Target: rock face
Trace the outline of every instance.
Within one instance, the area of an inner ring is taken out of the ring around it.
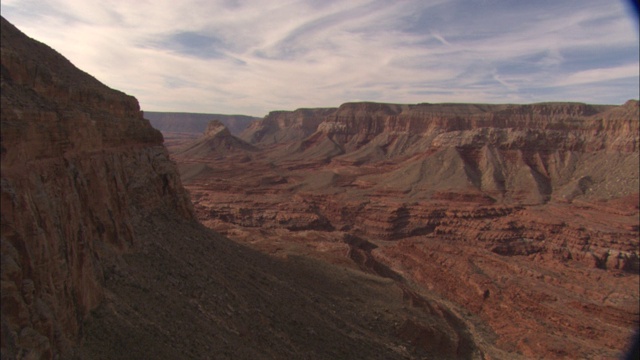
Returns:
[[[300,141],[317,131],[332,139],[347,152],[363,147],[370,143],[379,144],[383,138],[387,147],[402,138],[406,138],[404,151],[391,153],[393,156],[420,151],[420,147],[411,147],[417,142],[427,140],[432,141],[439,135],[448,134],[443,138],[437,140],[433,146],[473,146],[488,144],[509,148],[535,145],[539,147],[551,144],[557,149],[594,151],[604,149],[634,152],[638,145],[638,124],[632,119],[638,108],[638,101],[631,100],[622,106],[592,105],[576,103],[545,103],[526,105],[442,104],[426,104],[408,105],[365,103],[347,103],[338,108],[318,109],[302,109],[291,112],[273,112],[259,122],[255,122],[242,134],[242,138],[253,143],[263,143],[265,138],[272,142]],[[277,134],[290,133],[299,130],[289,137]],[[454,138],[457,144],[447,143]]]
[[[395,281],[417,284],[419,293],[436,294],[458,306],[461,322],[478,331],[486,354],[494,358],[617,358],[638,321],[639,222],[639,107],[636,99],[619,106],[570,103],[547,103],[524,105],[442,104],[404,104],[348,103],[336,108],[272,113],[246,130],[241,137],[259,148],[247,161],[217,158],[192,160],[187,157],[177,158],[181,169],[193,169],[194,163],[217,171],[182,172],[183,180],[194,198],[197,217],[210,227],[270,254],[285,256],[300,254],[339,264],[347,263]]]
[[[32,41],[2,18],[2,111],[2,358],[48,358],[69,350],[82,330],[82,323],[105,297],[103,286],[107,259],[126,252],[136,243],[136,228],[145,216],[158,214],[185,219],[193,219],[192,207],[162,143],[162,135],[144,119],[134,98],[108,88],[78,69],[45,45]]]

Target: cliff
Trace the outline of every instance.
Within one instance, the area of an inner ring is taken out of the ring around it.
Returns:
[[[348,152],[358,149],[383,135],[388,143],[403,136],[411,138],[406,147],[417,141],[433,138],[442,134],[446,137],[464,140],[456,144],[448,143],[457,146],[480,146],[488,142],[504,147],[520,147],[532,145],[512,138],[522,138],[526,133],[531,141],[542,140],[558,148],[594,151],[604,149],[634,152],[638,145],[638,101],[631,100],[621,106],[605,105],[592,105],[577,103],[543,103],[527,105],[449,104],[424,104],[410,105],[371,103],[345,103],[338,108],[316,109],[301,109],[290,112],[273,112],[262,120],[254,123],[241,135],[246,140],[253,143],[300,141],[309,136],[320,137],[313,132],[319,132],[333,140]],[[441,139],[432,146],[446,146]],[[497,129],[490,135],[483,129]],[[511,137],[509,131],[515,134]]]
[[[144,119],[134,98],[109,88],[76,68],[64,58],[45,45],[30,39],[2,18],[1,125],[2,201],[2,357],[51,358],[70,349],[82,331],[82,322],[103,300],[106,265],[113,259],[136,245],[138,229],[147,216],[164,216],[193,221],[191,204],[183,189],[175,168],[162,144],[162,135]]]
[[[387,178],[376,182],[381,191],[415,192],[428,193],[447,184],[463,187],[469,191],[480,191],[499,201],[533,203],[547,202],[553,198],[569,201],[591,189],[589,196],[610,198],[615,193],[604,189],[604,183],[616,181],[611,174],[622,177],[624,195],[635,192],[639,183],[635,180],[639,139],[638,100],[630,100],[621,106],[572,103],[543,103],[527,105],[447,104],[421,104],[411,105],[372,103],[348,103],[333,109],[310,109],[274,113],[255,123],[243,133],[242,138],[262,147],[272,146],[269,155],[275,163],[284,166],[311,166],[315,162],[349,165],[371,165],[393,162],[399,165],[396,171],[389,172]],[[582,188],[576,184],[582,177],[594,185]],[[594,167],[597,162],[603,166]]]

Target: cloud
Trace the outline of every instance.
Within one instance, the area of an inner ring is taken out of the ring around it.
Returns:
[[[383,0],[266,2],[255,0],[118,1],[90,2],[78,0],[2,0],[2,14],[21,30],[56,49],[78,66],[107,84],[136,96],[144,109],[153,110],[228,113],[241,113],[261,116],[274,109],[338,105],[344,102],[362,100],[408,103],[425,102],[492,102],[581,101],[599,103],[619,103],[638,96],[638,37],[632,20],[625,17],[623,3],[591,1],[506,2],[502,1],[395,1]]]
[[[631,79],[638,76],[638,72],[640,68],[640,63],[636,62],[636,63],[613,67],[592,69],[571,73],[553,83],[556,86],[583,85],[584,84],[599,83],[628,78]]]

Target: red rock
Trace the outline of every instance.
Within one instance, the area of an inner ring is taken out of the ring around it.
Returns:
[[[134,245],[136,217],[163,211],[186,219],[193,218],[191,205],[162,143],[162,135],[143,119],[135,98],[108,88],[74,67],[65,59],[43,44],[32,41],[2,18],[2,94],[1,99],[2,143],[2,346],[30,358],[52,358],[75,345],[83,322],[104,298],[104,268],[109,261]]]
[[[638,322],[638,140],[638,101],[632,100],[621,106],[554,103],[523,105],[437,104],[400,105],[365,103],[344,104],[338,108],[271,114],[244,136],[261,150],[244,163],[208,158],[206,167],[217,170],[186,179],[186,186],[193,195],[198,217],[206,224],[266,252],[283,255],[301,254],[343,265],[349,258],[359,269],[419,285],[420,290],[454,303],[467,327],[476,329],[475,340],[485,343],[484,354],[499,359],[519,355],[549,358],[616,358]],[[416,344],[441,336],[408,321],[401,327],[400,336]],[[443,339],[442,348],[451,346],[452,333]],[[178,159],[181,168],[193,161],[184,156]],[[339,239],[354,236],[361,240],[354,243]],[[292,227],[293,218],[305,225]],[[358,246],[362,243],[371,244],[367,251]],[[311,126],[300,130],[305,118]]]

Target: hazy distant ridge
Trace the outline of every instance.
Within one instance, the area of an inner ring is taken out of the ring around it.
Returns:
[[[205,131],[209,122],[213,120],[218,120],[226,126],[232,134],[236,135],[244,131],[251,122],[260,119],[255,117],[243,115],[232,115],[216,114],[194,113],[168,112],[164,112],[144,111],[144,117],[150,121],[153,127],[163,132],[173,132],[192,133],[200,135]]]

